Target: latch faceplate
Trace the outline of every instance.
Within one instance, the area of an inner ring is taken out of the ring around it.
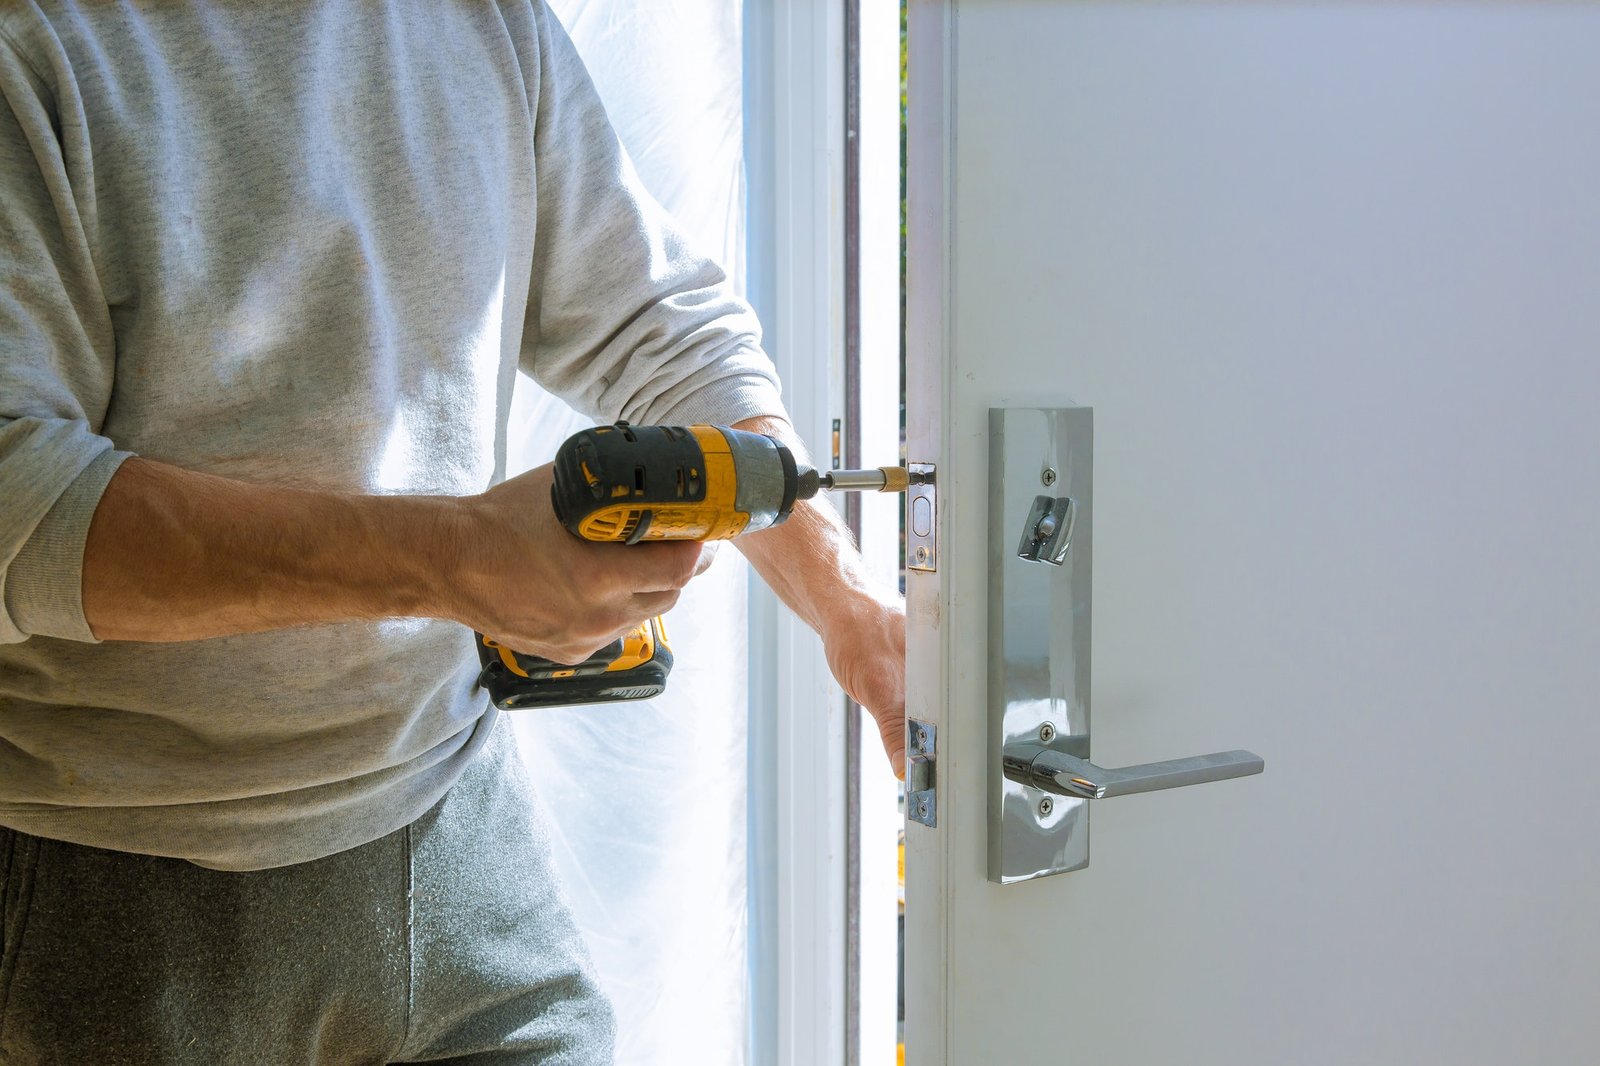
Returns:
[[[937,822],[936,755],[936,726],[909,717],[906,722],[907,730],[906,783],[907,793],[907,818],[929,827],[935,827]]]
[[[915,571],[934,572],[937,568],[937,504],[935,479],[936,469],[933,464],[911,463],[907,468],[911,484],[907,490],[906,533],[907,568]]]

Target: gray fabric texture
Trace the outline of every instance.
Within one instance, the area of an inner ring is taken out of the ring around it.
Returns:
[[[509,723],[502,725],[450,793],[414,824],[353,850],[303,864],[255,872],[214,871],[180,860],[105,851],[0,829],[0,1061],[23,1066],[62,1064],[209,1066],[343,1066],[420,1061],[505,1065],[589,1066],[611,1062],[614,1022],[552,874],[547,832],[517,754]],[[495,731],[492,714],[480,728]]]
[[[783,410],[753,316],[715,265],[688,248],[639,183],[564,32],[540,2],[443,0],[119,3],[23,0],[0,5],[0,824],[41,836],[243,871],[304,862],[380,838],[431,808],[465,766],[485,700],[475,689],[471,634],[454,623],[419,619],[313,627],[181,644],[95,643],[81,610],[83,544],[98,499],[128,454],[244,480],[367,493],[473,494],[503,477],[506,413],[517,367],[598,420],[729,422]]]

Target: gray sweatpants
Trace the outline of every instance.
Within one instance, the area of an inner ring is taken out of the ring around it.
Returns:
[[[408,827],[351,851],[299,865],[249,873],[218,872],[178,860],[86,848],[0,828],[0,902],[4,903],[0,961],[0,1063],[201,1064],[208,1066],[442,1062],[587,1066],[612,1062],[613,1019],[555,881],[547,836],[507,723],[502,723],[458,784],[433,809]]]

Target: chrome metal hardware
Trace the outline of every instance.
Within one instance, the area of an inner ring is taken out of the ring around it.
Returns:
[[[1239,777],[1262,772],[1264,762],[1252,753],[1237,751],[1117,769],[1100,768],[1090,761],[1091,572],[1093,549],[1093,411],[1088,408],[992,409],[990,426],[989,676],[991,779],[989,798],[989,877],[1005,884],[1078,869],[1089,865],[1089,800]]]
[[[1008,779],[1057,795],[1101,799],[1254,775],[1263,772],[1264,760],[1250,752],[1239,750],[1121,768],[1103,768],[1072,755],[1035,744],[1008,745],[1003,754],[1003,770]]]
[[[907,818],[930,827],[937,826],[936,749],[937,728],[931,724],[908,718],[906,723],[907,735],[906,776]]]
[[[1040,561],[1059,566],[1064,564],[1070,546],[1076,513],[1074,502],[1070,498],[1039,495],[1035,500],[1024,523],[1022,535],[1017,551],[1017,557],[1032,561]],[[1054,471],[1046,471],[1052,483]]]
[[[937,570],[937,507],[935,478],[937,470],[933,464],[912,463],[907,466],[909,482],[906,499],[906,536],[907,566],[911,570],[933,572]]]

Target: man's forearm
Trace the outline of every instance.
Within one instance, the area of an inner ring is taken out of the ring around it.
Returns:
[[[449,615],[450,608],[436,586],[455,563],[449,556],[459,539],[460,502],[452,498],[362,496],[247,484],[132,457],[107,485],[89,530],[83,565],[83,611],[93,633],[102,640],[181,641],[316,623],[389,617]]]
[[[904,765],[904,711],[905,614],[899,594],[873,580],[844,522],[829,505],[813,500],[798,504],[787,523],[739,538],[736,543],[779,597],[820,635],[831,670],[843,688],[876,719],[891,766],[900,774]],[[803,446],[788,423],[782,419],[760,418],[739,422],[736,428],[770,434],[803,455]]]
[[[789,519],[781,525],[742,537],[736,542],[761,575],[785,603],[812,628],[821,634],[834,619],[859,609],[860,602],[883,602],[890,594],[871,579],[849,531],[835,509],[816,500],[797,503]],[[791,425],[783,419],[763,417],[738,422],[734,428],[772,435],[802,455],[803,447]]]
[[[699,545],[684,543],[627,546],[584,542],[561,529],[550,505],[551,467],[540,467],[474,496],[368,496],[249,484],[130,457],[112,478],[99,503],[86,540],[82,592],[85,617],[94,636],[104,640],[180,641],[321,623],[397,617],[433,617],[461,622],[516,649],[574,663],[650,616],[668,610],[699,567]]]
[[[823,502],[804,501],[797,504],[789,520],[779,526],[742,537],[737,544],[770,587],[810,628],[825,636],[830,627],[872,607],[890,602],[895,596],[870,578],[850,533],[837,513]]]

